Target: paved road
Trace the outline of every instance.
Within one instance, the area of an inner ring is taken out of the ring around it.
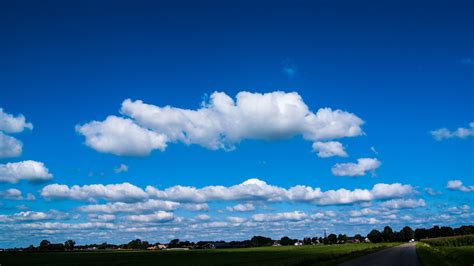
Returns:
[[[415,243],[408,243],[395,247],[386,249],[370,254],[340,264],[340,266],[357,266],[361,265],[374,266],[420,266],[416,252],[416,247]]]

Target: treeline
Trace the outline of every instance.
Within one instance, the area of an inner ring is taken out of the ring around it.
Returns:
[[[470,225],[466,226],[462,226],[458,228],[454,228],[447,226],[433,226],[431,229],[419,228],[413,231],[408,225],[403,228],[398,232],[392,230],[392,228],[388,226],[384,227],[384,230],[381,232],[375,229],[370,232],[367,237],[370,241],[374,243],[385,242],[406,242],[412,239],[419,240],[429,238],[445,237],[454,236],[474,234],[474,226]]]
[[[5,251],[60,251],[83,250],[128,249],[161,249],[165,248],[169,249],[176,248],[201,249],[214,248],[231,248],[256,247],[278,245],[284,246],[295,245],[317,245],[322,244],[327,245],[336,244],[351,243],[370,242],[374,243],[387,242],[406,242],[412,239],[418,240],[443,237],[466,235],[474,234],[474,225],[470,225],[457,228],[452,228],[448,226],[435,226],[429,229],[421,228],[414,230],[408,226],[403,227],[400,231],[393,231],[390,226],[385,226],[382,232],[374,229],[366,236],[358,234],[352,236],[348,236],[344,234],[330,234],[326,237],[306,237],[302,240],[294,239],[285,236],[278,240],[272,240],[271,238],[262,236],[255,236],[248,240],[227,242],[225,241],[201,241],[197,242],[183,241],[176,239],[171,240],[168,244],[152,243],[138,239],[133,240],[126,244],[115,245],[106,243],[85,245],[78,245],[72,240],[68,240],[63,243],[52,243],[47,240],[42,240],[38,246],[31,245],[26,248],[18,248],[8,249]]]
[[[425,228],[417,229],[415,231],[415,238],[418,240],[428,238],[446,237],[453,236],[465,235],[474,234],[474,226],[470,225],[468,226],[462,226],[458,228],[453,228],[446,226],[438,227],[440,226],[435,226],[430,229],[423,229]]]
[[[138,239],[130,241],[128,244],[113,245],[115,244],[109,244],[105,242],[100,244],[76,245],[76,242],[72,240],[68,240],[63,243],[52,243],[47,240],[42,240],[38,246],[29,245],[29,247],[20,249],[20,248],[9,249],[15,251],[21,250],[26,251],[60,251],[83,250],[92,250],[96,249],[100,250],[111,249],[146,249],[154,244],[150,244],[146,241],[142,241]],[[153,245],[159,244],[157,243]]]

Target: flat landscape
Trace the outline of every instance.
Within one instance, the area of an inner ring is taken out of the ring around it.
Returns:
[[[10,265],[122,265],[219,265],[225,264],[230,265],[335,265],[341,262],[382,249],[399,245],[398,243],[367,244],[354,244],[310,246],[268,247],[231,249],[193,250],[159,251],[129,251],[123,250],[117,251],[69,252],[52,252],[48,253],[30,252],[6,252],[0,254],[0,262],[1,266]]]
[[[0,266],[130,266],[155,265],[178,266],[253,265],[419,266],[474,266],[474,0],[233,0],[120,0],[116,1],[0,0]]]

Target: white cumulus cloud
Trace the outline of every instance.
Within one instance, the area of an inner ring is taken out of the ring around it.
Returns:
[[[17,183],[21,180],[26,180],[32,182],[51,180],[52,176],[42,162],[28,160],[14,163],[0,164],[0,182]]]
[[[22,142],[15,138],[6,134],[17,133],[21,132],[25,129],[33,129],[33,125],[30,123],[28,123],[23,115],[14,116],[5,112],[0,107],[0,159],[4,158],[8,158],[17,157],[21,155],[23,146]]]
[[[397,183],[391,184],[378,183],[374,185],[372,189],[359,189],[351,190],[343,189],[323,191],[319,188],[314,188],[307,186],[298,185],[287,189],[271,185],[259,179],[250,179],[242,183],[230,187],[220,186],[209,186],[201,188],[180,186],[174,186],[163,190],[159,190],[151,186],[146,187],[147,193],[152,197],[181,202],[197,202],[220,201],[255,200],[259,200],[271,202],[279,202],[283,201],[294,202],[307,202],[319,205],[353,204],[351,203],[383,199],[400,198],[414,193],[412,186]]]
[[[317,142],[313,143],[312,147],[314,152],[318,152],[318,156],[324,158],[335,156],[343,157],[347,157],[348,156],[342,144],[342,143],[335,141],[330,141],[328,142]]]
[[[242,92],[238,93],[235,100],[223,92],[214,92],[210,97],[209,102],[203,103],[201,108],[195,110],[178,108],[170,106],[161,107],[145,103],[140,100],[133,101],[128,99],[123,102],[120,112],[129,118],[110,116],[105,121],[95,121],[76,127],[77,131],[86,137],[86,144],[100,152],[106,152],[118,155],[142,156],[147,155],[154,149],[164,150],[169,142],[181,142],[189,145],[196,144],[212,150],[222,149],[227,150],[233,150],[236,144],[245,139],[262,140],[270,140],[287,139],[300,134],[305,139],[311,142],[363,135],[361,127],[364,122],[354,114],[329,108],[321,108],[315,113],[311,112],[298,93],[294,92],[290,93],[277,91],[263,94],[259,93]]]
[[[129,183],[123,183],[121,184],[110,184],[106,185],[100,184],[96,184],[80,186],[76,185],[70,187],[66,185],[54,184],[45,186],[40,192],[41,196],[47,199],[65,199],[85,201],[94,201],[98,199],[104,199],[110,201],[115,201],[130,202],[142,200],[148,198],[147,193],[140,188]]]
[[[412,208],[423,207],[427,204],[426,203],[423,199],[414,200],[416,199],[393,199],[395,200],[390,200],[380,203],[380,207],[392,209],[401,209]]]
[[[116,155],[141,156],[149,155],[152,150],[157,149],[164,150],[166,147],[166,136],[162,135],[139,126],[134,122],[132,120],[114,116],[110,116],[105,120],[100,122],[94,121],[80,126],[76,126],[76,131],[80,133],[86,137],[86,144],[91,147],[100,152],[107,153],[111,153]]]
[[[250,179],[239,184],[231,186],[208,186],[200,188],[178,185],[161,190],[148,185],[145,190],[128,183],[103,185],[99,184],[79,186],[75,185],[70,187],[66,185],[54,184],[45,186],[40,192],[45,199],[65,199],[87,201],[95,201],[99,199],[122,203],[112,204],[100,204],[83,207],[83,211],[92,211],[113,212],[112,209],[123,209],[130,210],[134,208],[139,209],[163,203],[149,201],[154,198],[180,204],[179,206],[187,210],[196,211],[208,210],[207,202],[216,201],[253,201],[276,202],[306,202],[318,205],[352,204],[358,202],[399,198],[414,194],[414,190],[412,186],[398,183],[390,184],[379,183],[374,185],[371,189],[358,189],[350,190],[342,188],[340,189],[323,191],[319,188],[300,185],[291,187],[287,189],[269,184],[259,179]],[[228,209],[234,211],[241,211],[252,210],[255,206],[248,204],[239,204]],[[135,205],[123,203],[124,202],[141,202]]]
[[[23,146],[22,142],[15,138],[7,135],[0,131],[0,159],[2,158],[6,158],[17,157],[21,155]]]
[[[462,181],[460,180],[449,180],[447,184],[447,188],[451,190],[457,190],[463,192],[473,192],[474,190],[474,186],[468,186],[464,185]]]
[[[332,173],[337,176],[364,176],[368,172],[372,172],[379,167],[380,167],[381,163],[378,159],[374,158],[359,158],[356,163],[339,163],[333,166]]]
[[[31,123],[27,122],[24,116],[20,114],[20,115],[16,116],[9,114],[3,111],[3,108],[0,108],[0,131],[2,131],[8,133],[17,133],[21,132],[25,129],[33,129],[33,125]]]

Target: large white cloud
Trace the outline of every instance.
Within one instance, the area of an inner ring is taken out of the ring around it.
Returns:
[[[21,115],[15,116],[4,112],[2,108],[0,108],[0,131],[2,131],[8,133],[17,133],[22,132],[25,128],[28,129],[33,129],[33,125],[30,123],[26,122],[26,120],[24,116],[20,114]]]
[[[31,182],[44,181],[51,179],[52,175],[42,162],[28,160],[14,163],[0,164],[0,182],[17,183],[21,180],[26,180]]]
[[[314,142],[318,141],[357,136],[363,134],[361,126],[364,122],[354,114],[339,110],[333,110],[329,108],[321,108],[315,113],[311,112],[298,93],[288,93],[277,91],[263,94],[258,93],[242,92],[238,93],[235,100],[221,92],[213,92],[208,103],[203,103],[201,108],[196,110],[178,108],[169,106],[161,107],[144,103],[139,100],[133,101],[128,99],[123,102],[120,112],[130,118],[121,118],[114,116],[109,116],[104,122],[95,121],[76,127],[77,131],[85,136],[87,145],[101,152],[107,152],[119,155],[143,156],[148,154],[155,149],[165,150],[167,142],[182,142],[186,144],[196,144],[212,150],[222,149],[229,150],[234,149],[236,144],[245,139],[268,140],[287,139],[297,135],[302,135],[304,139]]]
[[[145,128],[138,126],[134,121],[114,116],[110,116],[102,122],[94,121],[81,126],[76,126],[76,131],[86,136],[86,144],[99,152],[110,153],[117,155],[144,156],[149,154],[152,150],[157,149],[164,150],[166,147],[166,136],[149,130]]]
[[[23,144],[17,139],[13,137],[7,135],[0,131],[0,159],[2,158],[6,158],[17,157],[21,155],[22,151]]]
[[[317,142],[313,143],[312,147],[314,152],[318,152],[318,156],[324,158],[335,156],[346,157],[348,156],[342,144],[342,143],[335,141],[331,141],[327,142]]]
[[[468,186],[464,185],[462,181],[460,180],[449,180],[447,184],[447,188],[451,190],[457,190],[463,192],[473,192],[474,190],[474,186]]]
[[[461,127],[457,129],[454,131],[450,131],[449,129],[445,128],[441,128],[430,132],[434,139],[438,140],[439,141],[446,139],[455,138],[459,138],[463,139],[469,137],[474,136],[474,122],[471,122],[467,128],[463,128]]]
[[[76,185],[70,187],[66,185],[54,184],[45,186],[40,192],[42,197],[49,199],[66,199],[86,201],[94,201],[98,199],[104,199],[110,201],[115,201],[130,202],[142,200],[148,198],[147,193],[140,188],[129,183],[124,183],[120,184],[107,184],[109,185],[97,184],[80,186]]]
[[[287,196],[285,189],[270,185],[258,179],[250,179],[242,183],[231,187],[217,186],[208,186],[200,189],[193,187],[179,186],[175,186],[162,190],[157,189],[151,186],[146,186],[146,191],[153,197],[166,199],[183,202],[203,202],[221,200],[229,201],[234,200],[257,200],[278,201],[282,200]]]
[[[332,173],[337,176],[361,176],[366,175],[367,172],[372,172],[379,167],[380,167],[381,163],[378,159],[374,158],[359,158],[356,163],[339,163],[333,166]]]
[[[259,179],[250,179],[242,183],[231,187],[217,186],[209,186],[198,189],[194,187],[174,186],[163,190],[159,190],[149,185],[146,189],[147,193],[152,197],[181,202],[198,202],[244,200],[260,200],[272,202],[284,201],[303,202],[308,202],[319,205],[349,204],[357,202],[404,197],[413,193],[414,191],[410,185],[403,185],[398,183],[390,184],[385,184],[381,183],[374,185],[371,190],[365,189],[359,189],[351,190],[343,189],[323,191],[319,188],[314,188],[307,186],[295,186],[287,189],[271,185]]]

